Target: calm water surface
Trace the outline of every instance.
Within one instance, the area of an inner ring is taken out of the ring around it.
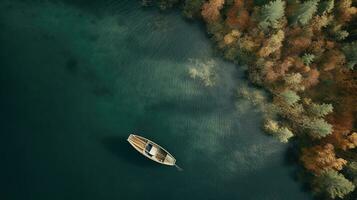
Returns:
[[[306,200],[311,198],[293,177],[294,167],[285,161],[287,147],[260,131],[261,118],[259,113],[236,111],[234,103],[234,92],[236,87],[245,83],[243,72],[235,69],[234,65],[223,61],[215,55],[201,25],[187,22],[177,12],[161,13],[154,9],[142,9],[137,1],[78,1],[33,1],[3,0],[0,4],[0,75],[1,171],[1,199],[13,200],[114,199],[170,199],[177,200],[188,199]],[[127,135],[133,131],[147,137],[167,148],[177,159],[184,171],[180,172],[173,168],[161,166],[148,160],[133,150],[126,142]],[[189,78],[187,72],[191,65],[190,58],[204,62],[213,59],[217,64],[219,77],[216,88],[205,88],[198,82]]]

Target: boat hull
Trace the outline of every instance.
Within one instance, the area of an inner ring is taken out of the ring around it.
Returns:
[[[176,160],[169,152],[159,145],[155,143],[150,140],[138,135],[132,134],[130,134],[127,140],[131,145],[135,149],[140,153],[151,160],[164,165],[173,166],[175,165]]]

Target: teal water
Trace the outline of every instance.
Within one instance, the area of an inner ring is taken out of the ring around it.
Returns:
[[[142,9],[139,2],[106,0],[99,1],[33,1],[3,0],[0,4],[0,74],[1,170],[1,199],[13,200],[114,199],[226,199],[263,200],[306,200],[311,198],[294,178],[294,166],[286,163],[287,145],[279,143],[260,131],[261,117],[258,112],[238,112],[234,105],[234,90],[241,84],[246,84],[243,73],[232,64],[222,61],[215,53],[201,25],[185,21],[178,12],[161,13],[154,9]],[[167,148],[177,159],[184,171],[159,165],[148,160],[132,149],[126,141],[128,134],[133,132],[145,136]],[[216,87],[205,88],[198,81],[190,79],[187,72],[191,64],[190,59],[205,61],[213,59],[217,63],[219,76]]]

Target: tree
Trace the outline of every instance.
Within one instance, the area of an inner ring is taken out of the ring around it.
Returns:
[[[357,8],[352,6],[352,0],[339,0],[338,3],[338,9],[339,13],[338,18],[339,16],[338,20],[342,23],[348,22],[352,19],[353,15],[357,14]]]
[[[283,92],[280,94],[280,98],[281,96],[282,98],[288,105],[292,105],[300,100],[300,97],[296,94],[297,93],[291,90],[287,90]]]
[[[235,0],[233,5],[230,8],[226,14],[227,16],[226,20],[226,24],[233,28],[237,28],[242,31],[246,29],[248,27],[250,20],[250,16],[248,11],[246,7],[246,1],[244,0]]]
[[[284,127],[280,127],[282,128],[279,128],[275,134],[275,135],[278,139],[279,141],[283,143],[287,143],[290,138],[294,136],[292,132],[292,130],[291,132],[288,128]]]
[[[285,35],[284,31],[280,30],[276,32],[278,33],[272,35],[268,40],[264,42],[263,46],[258,53],[259,56],[262,57],[266,57],[273,53],[277,51],[282,47],[282,43],[285,37]]]
[[[302,81],[302,75],[299,73],[290,73],[292,74],[287,74],[284,78],[285,83],[289,85],[293,85],[300,84]]]
[[[183,9],[183,14],[187,17],[189,18],[193,18],[196,14],[200,12],[202,5],[204,2],[204,0],[185,0],[185,3]]]
[[[320,73],[318,70],[313,68],[314,69],[309,70],[306,75],[306,77],[303,82],[303,83],[306,89],[307,88],[308,88],[318,84],[319,83],[319,79]]]
[[[349,36],[349,33],[345,30],[341,30],[337,31],[335,35],[337,40],[343,40]]]
[[[309,22],[317,11],[317,7],[319,0],[308,0],[310,1],[306,1],[299,5],[299,6],[295,12],[295,13],[291,18],[292,24],[295,24],[300,23],[301,25],[305,25],[309,23]]]
[[[224,4],[224,0],[211,0],[203,4],[201,13],[203,18],[204,18],[206,22],[211,23],[216,21],[219,20],[220,16],[220,9],[222,9]]]
[[[304,64],[308,66],[314,61],[315,57],[315,55],[306,53],[302,56],[302,60]]]
[[[283,143],[287,143],[290,138],[294,136],[294,135],[292,132],[292,131],[285,127],[280,127],[276,121],[271,119],[267,119],[264,125],[264,130],[269,133],[271,134],[279,140],[279,141]]]
[[[357,162],[355,161],[351,162],[347,165],[347,174],[354,180],[352,180],[355,185],[357,184]]]
[[[338,68],[343,66],[345,62],[345,56],[342,52],[337,49],[331,49],[333,50],[328,50],[323,56],[324,60],[323,58],[322,68],[326,71],[329,71],[333,69]]]
[[[259,25],[264,29],[266,29],[269,27],[274,27],[278,22],[284,15],[285,6],[285,2],[280,0],[274,0],[276,1],[271,1],[267,4],[263,6],[262,6],[260,14],[260,21]]]
[[[328,123],[323,119],[319,118],[315,119],[310,119],[308,118],[303,120],[303,125],[308,131],[309,135],[313,137],[313,138],[317,138],[319,139],[325,137],[330,134],[332,133],[332,125]]]
[[[274,121],[276,120],[269,119],[267,120],[266,121],[264,125],[264,130],[267,132],[272,134],[277,132],[278,131],[280,127],[279,128],[278,122]]]
[[[328,1],[324,1],[320,3],[318,9],[319,13],[323,15],[329,13],[331,13],[334,7],[334,0],[326,0]]]
[[[351,182],[347,179],[341,174],[334,170],[325,170],[321,175],[316,177],[314,181],[314,191],[319,194],[323,194],[327,195],[331,198],[334,199],[337,197],[342,198],[346,195],[352,192],[355,188],[355,187],[352,182]]]
[[[342,49],[344,53],[347,60],[347,67],[352,70],[353,70],[355,66],[357,63],[357,42],[353,42],[349,44],[346,44]]]
[[[343,166],[346,165],[347,161],[341,158],[337,158],[334,150],[334,146],[331,144],[327,144],[323,145],[318,145],[311,147],[302,149],[300,160],[301,160],[305,168],[311,172],[316,175],[320,175],[323,171],[332,169],[335,170],[342,170]]]
[[[309,105],[308,112],[315,117],[323,117],[328,114],[332,112],[333,110],[333,106],[330,104],[324,104],[326,103],[320,104],[312,103]]]

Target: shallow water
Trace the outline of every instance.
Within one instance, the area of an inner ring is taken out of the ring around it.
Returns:
[[[5,0],[0,2],[0,91],[1,97],[0,104],[2,164],[0,168],[4,178],[1,178],[3,199],[53,199],[233,199],[256,200],[292,200],[311,199],[310,195],[302,190],[300,184],[293,178],[294,166],[288,165],[285,158],[287,146],[260,132],[261,117],[258,112],[237,112],[234,103],[234,90],[241,84],[246,84],[244,73],[232,64],[223,61],[216,56],[201,25],[185,21],[178,12],[161,13],[154,9],[143,9],[137,1],[98,1],[25,1]],[[184,172],[156,164],[140,155],[126,143],[126,137],[133,132],[145,136],[165,147],[176,157]],[[213,59],[217,64],[219,77],[215,88],[204,88],[200,82],[190,79],[187,72],[191,64],[190,59],[205,61]]]

